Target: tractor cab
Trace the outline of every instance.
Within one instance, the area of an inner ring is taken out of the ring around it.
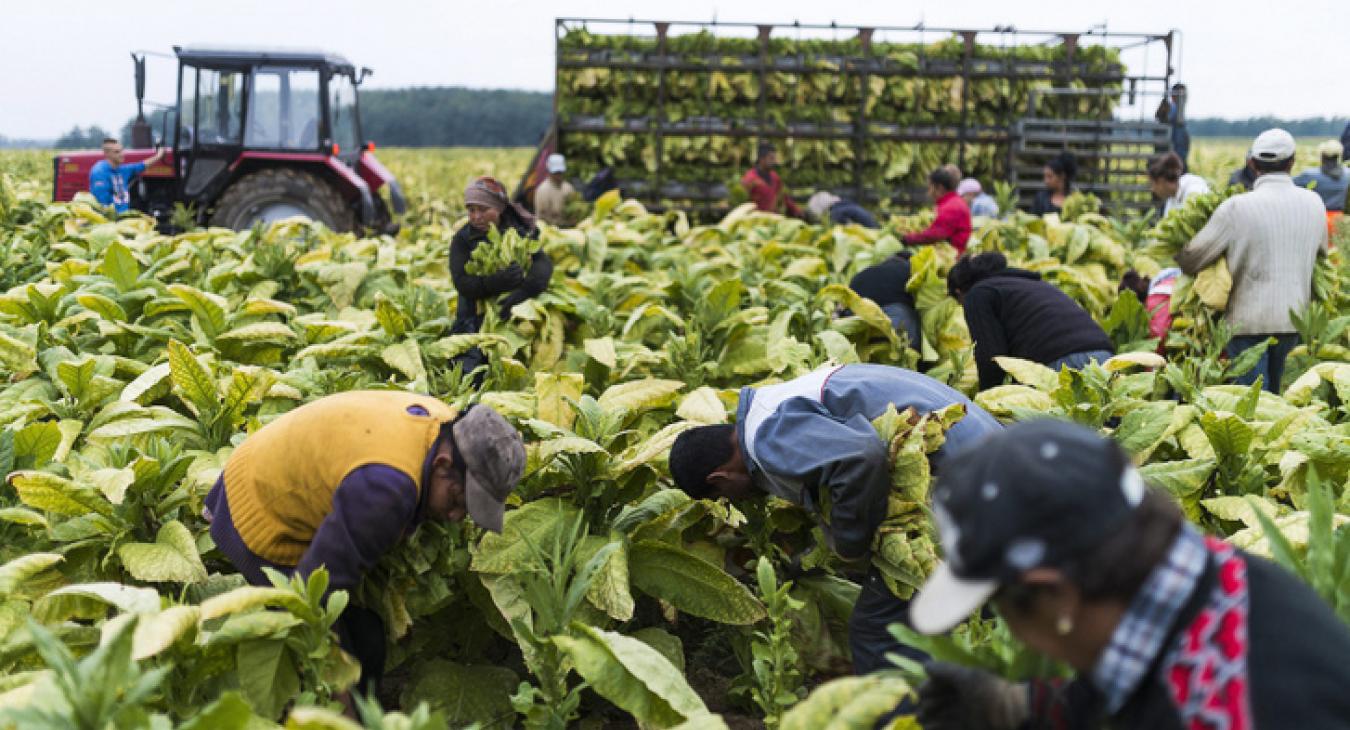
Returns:
[[[340,231],[362,229],[395,230],[394,217],[404,211],[405,199],[395,177],[374,157],[374,144],[362,141],[357,88],[370,69],[357,69],[343,57],[320,51],[286,50],[247,50],[188,47],[175,49],[178,62],[178,103],[161,117],[158,143],[172,147],[163,164],[147,169],[134,188],[133,205],[166,223],[177,203],[191,208],[200,222],[237,229],[303,215]],[[56,200],[67,199],[87,187],[88,169],[101,157],[98,153],[73,153],[57,157]],[[151,156],[154,134],[141,111],[132,127],[133,146],[124,156],[132,162]],[[144,94],[144,58],[137,58],[138,106]]]

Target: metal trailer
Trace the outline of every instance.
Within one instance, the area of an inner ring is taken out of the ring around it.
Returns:
[[[666,138],[682,136],[720,136],[771,140],[816,139],[848,141],[854,153],[852,182],[833,191],[872,206],[886,199],[903,208],[924,205],[924,189],[868,190],[863,181],[868,142],[920,142],[955,144],[957,165],[965,169],[967,150],[974,144],[995,144],[1006,150],[1005,180],[1015,185],[1024,206],[1042,189],[1041,168],[1048,159],[1064,150],[1075,152],[1079,163],[1077,189],[1097,195],[1112,212],[1141,211],[1153,206],[1146,174],[1147,158],[1171,149],[1171,126],[1154,121],[1151,108],[1167,96],[1179,34],[1122,33],[1096,28],[1080,32],[1023,31],[1010,27],[976,30],[955,28],[736,23],[560,18],[555,21],[556,68],[553,122],[518,190],[523,200],[544,175],[544,158],[552,151],[568,152],[569,135],[649,134],[658,152]],[[655,114],[613,123],[602,118],[559,118],[563,71],[589,68],[628,71],[758,73],[762,90],[765,76],[773,72],[842,74],[858,78],[861,95],[852,123],[777,124],[766,118],[763,93],[755,114],[731,120],[708,115],[669,123],[664,112],[667,73],[658,73]],[[1118,94],[1137,110],[1137,119],[1036,116],[1037,100],[1033,95],[1025,112],[997,126],[979,126],[970,121],[970,79],[1044,80],[1057,85],[1043,92],[1066,103],[1080,95]],[[870,76],[961,77],[960,123],[902,125],[867,117]],[[724,183],[696,184],[671,182],[662,171],[662,154],[657,153],[655,168],[647,177],[618,180],[626,196],[636,197],[656,211],[668,200],[679,199],[691,213],[708,217],[724,212],[729,191]],[[755,32],[761,52],[725,63],[724,56],[675,55],[666,46],[674,31]],[[830,59],[833,69],[825,70],[806,57],[770,54],[770,38],[786,33],[852,33],[862,53]],[[1143,52],[1145,68],[1134,74],[1119,66],[1116,72],[1092,73],[1074,57],[1087,43]],[[577,27],[595,34],[641,37],[653,42],[651,51],[627,52],[563,50],[562,38]],[[1029,61],[976,56],[977,42],[1003,47],[1063,45],[1063,61]],[[916,68],[906,68],[872,55],[874,39],[882,37],[888,42],[917,43],[921,55]],[[921,56],[925,42],[949,37],[959,38],[965,50],[960,61]],[[1161,70],[1154,70],[1150,49],[1164,62]],[[1068,88],[1070,79],[1077,80],[1082,88]],[[806,195],[813,191],[793,189],[794,195]]]

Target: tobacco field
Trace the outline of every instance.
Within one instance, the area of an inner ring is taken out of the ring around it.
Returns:
[[[828,363],[875,362],[925,370],[1006,421],[1047,416],[1077,421],[1114,437],[1203,530],[1292,567],[1350,622],[1350,316],[1345,228],[1317,274],[1314,304],[1295,316],[1302,339],[1276,395],[1231,383],[1255,358],[1225,359],[1226,266],[1218,266],[1178,286],[1165,355],[1157,354],[1142,304],[1116,284],[1128,268],[1150,276],[1167,264],[1224,193],[1190,204],[1165,221],[1106,219],[1083,199],[1071,221],[1016,215],[980,223],[969,245],[1040,273],[1088,309],[1122,354],[1078,372],[1005,358],[1008,383],[979,393],[969,333],[943,278],[956,256],[946,245],[917,250],[910,282],[923,321],[923,347],[912,351],[878,306],[846,288],[852,274],[901,250],[900,234],[925,224],[931,213],[892,217],[881,230],[817,226],[739,208],[717,223],[694,227],[680,211],[650,215],[637,202],[604,197],[575,229],[543,228],[542,245],[557,264],[550,290],[499,320],[493,307],[480,334],[450,335],[455,298],[446,260],[466,180],[490,172],[510,181],[529,156],[403,150],[384,156],[408,190],[412,208],[398,237],[355,237],[296,220],[243,232],[205,228],[165,237],[140,215],[111,220],[87,199],[51,204],[49,157],[0,155],[0,501],[0,728],[609,728],[869,728],[918,681],[911,670],[851,678],[844,630],[857,587],[815,539],[813,516],[776,498],[740,505],[692,500],[673,487],[664,459],[676,436],[695,425],[730,422],[740,387],[795,377]],[[464,524],[424,523],[351,593],[327,593],[325,573],[249,588],[211,542],[201,503],[235,445],[271,418],[322,395],[359,388],[394,388],[494,406],[524,433],[530,460],[499,537]],[[876,425],[901,460],[890,513],[873,557],[897,594],[908,595],[940,556],[925,511],[927,458],[958,413],[939,413],[916,424],[883,419]],[[380,611],[390,632],[385,693],[360,701],[360,721],[343,718],[338,699],[359,676],[329,628],[349,601]],[[974,663],[1012,677],[1060,670],[1034,662],[1000,623],[974,617],[947,638],[909,638],[938,657]],[[481,388],[447,362],[474,346],[491,353]]]

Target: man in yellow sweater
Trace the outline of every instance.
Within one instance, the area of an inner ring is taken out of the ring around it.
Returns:
[[[526,457],[521,436],[500,414],[481,404],[459,412],[432,397],[398,391],[354,391],[325,397],[286,413],[247,438],[233,454],[205,502],[215,543],[252,585],[269,585],[263,567],[304,575],[324,565],[330,574],[330,590],[356,588],[365,572],[425,518],[460,522],[467,514],[479,527],[500,533],[506,499],[522,475]],[[362,687],[382,674],[385,652],[383,623],[376,612],[350,604],[335,627],[343,647],[362,663]]]

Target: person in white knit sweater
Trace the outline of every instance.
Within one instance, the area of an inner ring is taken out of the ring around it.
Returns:
[[[1248,385],[1260,376],[1267,391],[1279,392],[1285,359],[1299,340],[1289,313],[1305,309],[1311,298],[1313,273],[1318,256],[1327,253],[1328,237],[1322,200],[1315,192],[1295,186],[1290,175],[1296,152],[1295,140],[1286,130],[1276,128],[1262,133],[1254,141],[1250,158],[1258,176],[1251,192],[1240,194],[1222,202],[1207,224],[1176,257],[1179,267],[1192,275],[1226,255],[1233,282],[1225,315],[1233,334],[1227,348],[1230,359],[1272,337],[1276,338],[1253,369],[1237,380]]]

